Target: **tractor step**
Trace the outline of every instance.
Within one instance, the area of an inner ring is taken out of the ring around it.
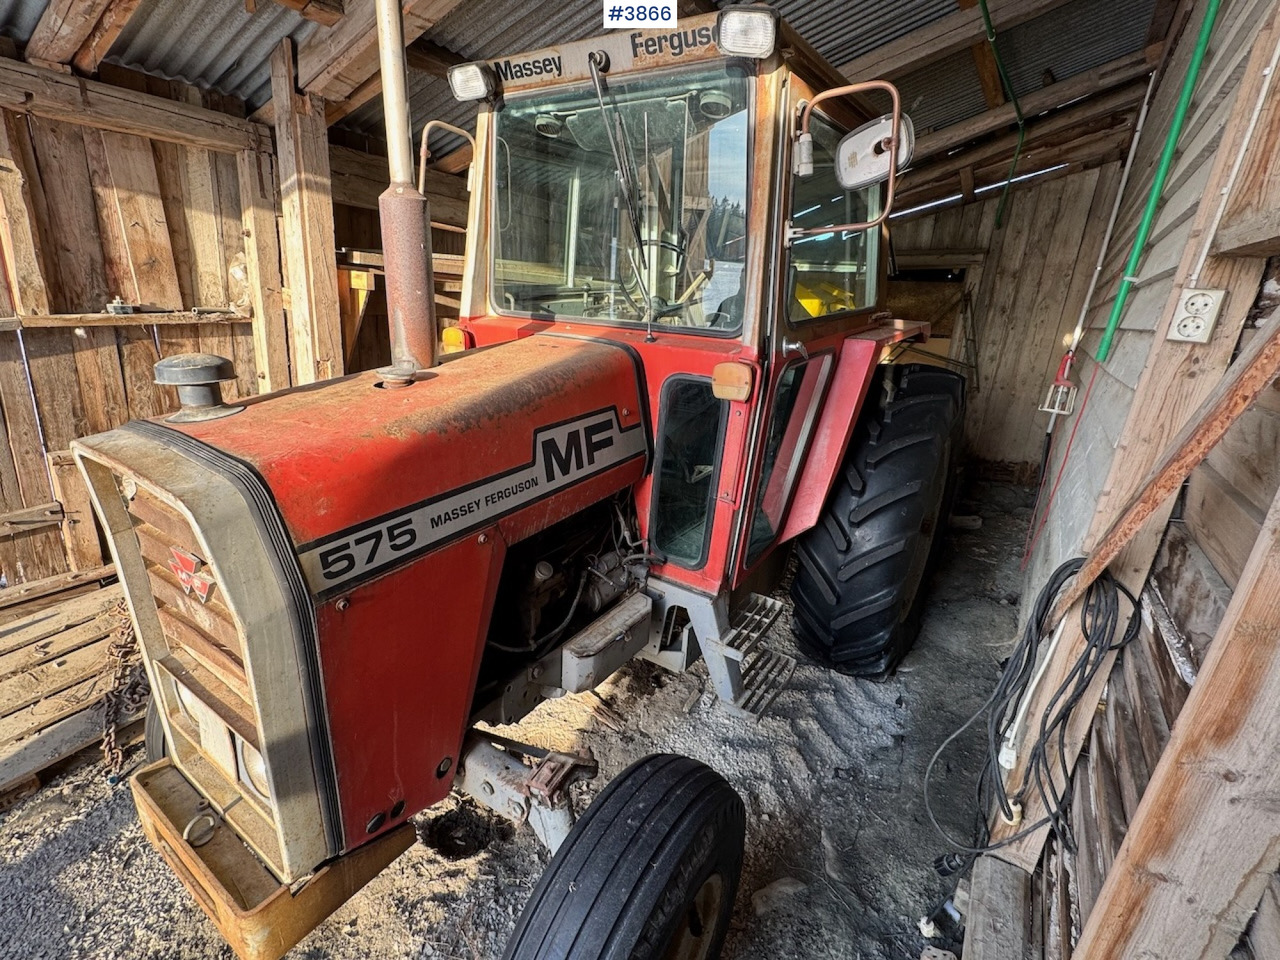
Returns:
[[[725,655],[743,661],[755,650],[769,630],[778,621],[783,609],[783,601],[753,593],[733,612],[729,630],[720,642],[724,649]]]
[[[782,601],[757,594],[750,594],[740,602],[730,616],[728,627],[721,636],[699,640],[704,658],[719,697],[732,711],[759,718],[785,687],[797,666],[794,658],[769,650],[762,642],[770,629],[778,620],[784,608]]]
[[[742,673],[742,691],[732,704],[736,709],[758,718],[765,712],[789,682],[797,666],[797,661],[792,657],[765,648],[760,650]]]

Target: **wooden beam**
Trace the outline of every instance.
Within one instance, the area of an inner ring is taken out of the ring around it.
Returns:
[[[344,370],[335,257],[335,240],[329,156],[323,100],[312,94],[299,94],[295,87],[291,41],[285,38],[271,57],[273,100],[276,106],[276,139],[280,184],[286,284],[289,290],[289,345],[292,357],[292,380],[297,385],[341,376]]]
[[[0,536],[14,536],[47,526],[61,524],[63,517],[62,504],[55,501],[0,514]]]
[[[1024,115],[1031,123],[1039,116],[1085,98],[1123,86],[1140,77],[1148,75],[1154,70],[1159,56],[1159,48],[1148,48],[1143,51],[1125,56],[1079,75],[1044,88],[1020,99]],[[918,164],[923,159],[945,153],[992,132],[1005,130],[1017,122],[1015,106],[1008,104],[918,138],[913,161]]]
[[[82,42],[71,61],[74,68],[83,75],[90,75],[96,73],[99,66],[140,4],[141,0],[110,0],[102,15]]]
[[[243,149],[270,149],[270,130],[262,125],[192,105],[89,80],[80,79],[27,63],[0,57],[0,108],[80,125],[224,152],[237,152]]]
[[[333,198],[334,202],[374,210],[378,208],[378,196],[390,185],[387,158],[331,144],[329,150]],[[457,227],[466,227],[469,197],[465,182],[462,178],[432,169],[427,170],[427,193],[433,223]]]
[[[18,314],[49,313],[50,299],[46,278],[47,268],[43,258],[41,237],[37,226],[32,194],[18,148],[10,129],[14,116],[6,112],[0,115],[0,261],[12,300],[14,312]]]
[[[1251,118],[1269,83],[1266,69],[1280,39],[1280,24],[1274,4],[1257,33],[1193,221],[1163,314],[1155,324],[1153,341],[1083,546],[1090,555],[1111,552],[1118,541],[1122,546],[1107,568],[1135,594],[1143,588],[1172,508],[1172,495],[1153,505],[1138,500],[1148,482],[1161,476],[1161,466],[1176,469],[1165,457],[1194,458],[1201,438],[1179,454],[1177,445],[1188,439],[1183,427],[1224,397],[1215,391],[1228,367],[1265,266],[1265,260],[1209,257],[1198,273],[1198,285],[1250,293],[1229,299],[1208,345],[1190,344],[1165,339],[1183,287],[1195,268],[1204,244],[1212,239],[1223,191],[1229,189],[1240,154],[1254,177],[1263,166],[1249,164]],[[1050,697],[1082,653],[1084,641],[1074,609],[1066,617],[1064,632],[1025,713],[1029,719],[1009,783],[1022,784],[1030,737]],[[1111,667],[1108,661],[1078,706],[1062,740],[1068,770],[1076,764]],[[1002,849],[1001,857],[1031,872],[1039,860],[1046,832],[1043,828]],[[1024,810],[1024,823],[1036,822],[1043,815],[1039,798],[1033,791]],[[1258,337],[1240,358],[1257,357],[1260,363],[1274,362],[1259,353],[1273,337]],[[991,831],[994,842],[1009,836],[1012,831],[996,817]],[[1235,181],[1234,190],[1249,192],[1253,187],[1248,178]],[[1139,530],[1133,525],[1137,509],[1148,517]],[[1237,366],[1228,378],[1242,377],[1245,366]],[[1057,748],[1051,746],[1050,765],[1056,764]],[[1239,402],[1236,395],[1217,414]],[[1253,388],[1244,380],[1241,397]],[[1159,481],[1167,486],[1169,474]]]
[[[95,569],[71,572],[11,586],[0,592],[0,609],[6,609],[25,602],[52,595],[91,583],[104,583],[116,580],[116,573],[113,565],[106,565]]]
[[[1215,238],[1213,252],[1216,256],[1267,258],[1280,254],[1280,209],[1263,210],[1222,225]]]
[[[1161,960],[1198,960],[1227,956],[1232,950],[1280,861],[1280,824],[1275,815],[1275,797],[1280,795],[1280,678],[1280,498],[1276,496],[1235,593],[1127,833],[1074,955],[1081,958],[1160,956]]]
[[[286,388],[291,384],[287,335],[287,322],[283,306],[283,286],[277,217],[276,174],[269,154],[243,150],[236,159],[247,274],[246,282],[253,314],[253,342],[258,394]]]
[[[987,35],[980,9],[975,6],[969,9],[961,9],[881,46],[839,67],[839,71],[851,81],[875,79],[892,79],[939,60],[968,47]],[[1034,19],[1063,5],[1068,0],[991,0],[989,6],[994,29],[1003,30]]]
[[[460,174],[470,166],[472,158],[472,148],[469,142],[438,159],[431,165],[431,169],[452,175]]]
[[[338,23],[344,15],[344,5],[343,0],[275,0],[282,5],[295,11],[305,18],[326,26],[332,26]]]
[[[50,0],[35,28],[25,50],[25,59],[31,62],[43,64],[64,64],[70,62],[90,34],[112,0]]]
[[[1031,878],[1025,873],[991,856],[981,856],[975,861],[970,882],[970,901],[965,920],[964,957],[968,960],[1020,960],[1029,955],[1027,937],[1031,904]]]
[[[1006,103],[1006,97],[996,58],[990,42],[985,36],[970,47],[976,70],[988,108],[995,109]],[[970,10],[978,6],[979,0],[957,0],[957,6],[962,10]]]
[[[379,70],[373,0],[348,0],[346,14],[334,27],[316,29],[298,48],[297,74],[299,90],[333,101],[343,101]],[[456,7],[460,0],[407,0],[403,6],[404,36],[406,44],[411,44]]]
[[[50,328],[69,329],[80,327],[112,327],[181,324],[215,324],[248,323],[251,318],[221,311],[173,311],[169,312],[138,312],[122,314],[104,313],[31,315],[14,318],[12,329]]]

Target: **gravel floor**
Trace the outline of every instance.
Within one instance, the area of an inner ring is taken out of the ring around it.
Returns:
[[[926,945],[916,924],[951,892],[931,863],[945,848],[927,821],[921,795],[922,772],[935,748],[988,695],[1016,626],[1018,562],[1029,512],[1029,494],[1020,488],[982,484],[961,505],[985,518],[981,530],[949,532],[918,645],[892,680],[879,684],[842,677],[803,660],[791,686],[758,724],[731,717],[713,698],[701,664],[685,676],[671,676],[640,662],[623,670],[599,693],[626,724],[619,733],[603,727],[589,694],[546,704],[508,734],[550,747],[594,750],[604,775],[583,790],[579,806],[631,761],[652,752],[673,751],[699,758],[724,774],[747,801],[747,858],[725,957],[771,960],[830,957],[852,960],[916,960]],[[85,762],[63,773],[35,795],[0,815],[0,958],[231,957],[231,952],[140,833],[127,787],[108,785],[98,764]],[[497,958],[547,858],[528,828],[516,829],[452,799],[419,817],[419,842],[290,953],[293,958]],[[938,780],[936,805],[946,825],[961,836],[972,824],[972,791],[977,762],[975,737],[960,740]],[[785,615],[770,643],[793,652]],[[958,943],[943,937],[932,944],[958,951]]]

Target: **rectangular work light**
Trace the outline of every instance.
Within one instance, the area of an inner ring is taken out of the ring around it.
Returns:
[[[718,45],[721,51],[728,55],[760,59],[766,58],[773,52],[776,41],[778,17],[778,11],[771,7],[758,5],[754,6],[734,7],[721,11],[718,20]]]
[[[492,96],[494,89],[494,79],[492,71],[487,64],[478,62],[469,62],[450,67],[448,71],[448,80],[453,94],[458,101],[463,102],[485,100]]]

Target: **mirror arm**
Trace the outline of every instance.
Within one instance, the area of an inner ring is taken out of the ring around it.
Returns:
[[[890,138],[885,146],[890,152],[890,158],[887,195],[881,213],[876,219],[863,223],[841,224],[807,228],[787,227],[786,242],[800,237],[833,232],[859,232],[881,227],[887,220],[892,208],[896,189],[898,150],[902,114],[900,94],[895,85],[887,81],[875,80],[852,84],[823,91],[804,104],[800,119],[800,131],[796,141],[797,157],[797,175],[805,176],[812,173],[812,137],[809,127],[812,111],[817,104],[828,99],[859,94],[873,90],[885,91],[892,100],[892,122]],[[807,167],[808,174],[802,172],[802,167]]]

